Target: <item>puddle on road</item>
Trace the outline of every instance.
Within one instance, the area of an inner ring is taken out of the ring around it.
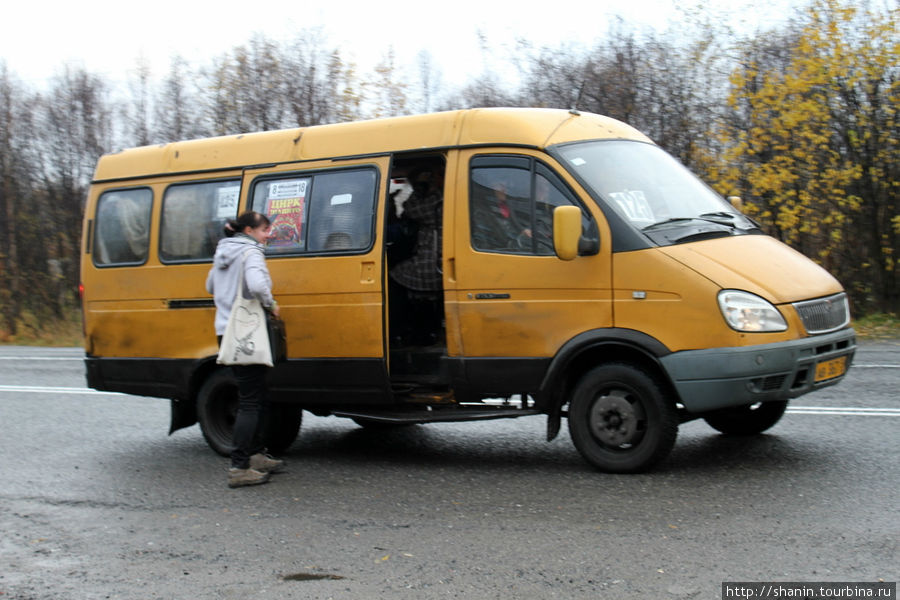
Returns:
[[[306,573],[302,572],[282,576],[282,581],[303,581],[326,580],[341,580],[345,578],[341,575],[324,573]]]

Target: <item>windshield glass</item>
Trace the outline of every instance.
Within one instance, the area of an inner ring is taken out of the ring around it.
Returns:
[[[659,244],[669,244],[709,237],[757,232],[756,224],[741,214],[675,159],[659,147],[648,143],[622,140],[578,143],[560,147],[559,151],[570,170],[580,176],[619,216]]]

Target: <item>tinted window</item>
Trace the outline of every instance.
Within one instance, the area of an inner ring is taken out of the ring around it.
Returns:
[[[149,235],[152,201],[152,192],[147,187],[127,190],[117,190],[104,193],[99,199],[96,216],[96,230],[93,253],[93,262],[98,265],[130,265],[141,264],[147,260],[149,247]]]
[[[253,210],[266,214],[273,223],[273,236],[269,243],[267,252],[271,254],[336,251],[356,251],[368,249],[372,242],[373,221],[377,180],[377,173],[373,168],[308,174],[291,177],[257,181],[253,191]]]
[[[166,191],[163,199],[160,247],[160,259],[165,262],[203,260],[212,259],[218,241],[222,238],[225,221],[236,217],[240,192],[240,180],[221,181],[172,185]]]
[[[536,161],[519,157],[478,157],[471,162],[470,195],[471,246],[479,251],[542,255],[553,255],[553,209],[558,206],[576,205],[571,194],[562,182],[548,167]],[[582,224],[585,234],[589,237],[596,228],[586,213]]]

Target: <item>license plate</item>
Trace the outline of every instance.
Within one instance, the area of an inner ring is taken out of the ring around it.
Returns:
[[[846,370],[846,356],[837,358],[822,362],[816,365],[815,382],[818,382],[830,379],[843,375]]]

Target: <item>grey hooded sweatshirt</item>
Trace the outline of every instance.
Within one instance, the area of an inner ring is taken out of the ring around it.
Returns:
[[[213,265],[207,277],[206,286],[207,291],[214,296],[216,308],[215,327],[216,335],[223,335],[227,324],[236,295],[239,270],[243,258],[244,269],[243,298],[257,297],[266,309],[272,306],[274,299],[271,291],[272,283],[265,261],[263,246],[252,238],[239,232],[232,237],[223,238],[219,241],[213,260]]]

